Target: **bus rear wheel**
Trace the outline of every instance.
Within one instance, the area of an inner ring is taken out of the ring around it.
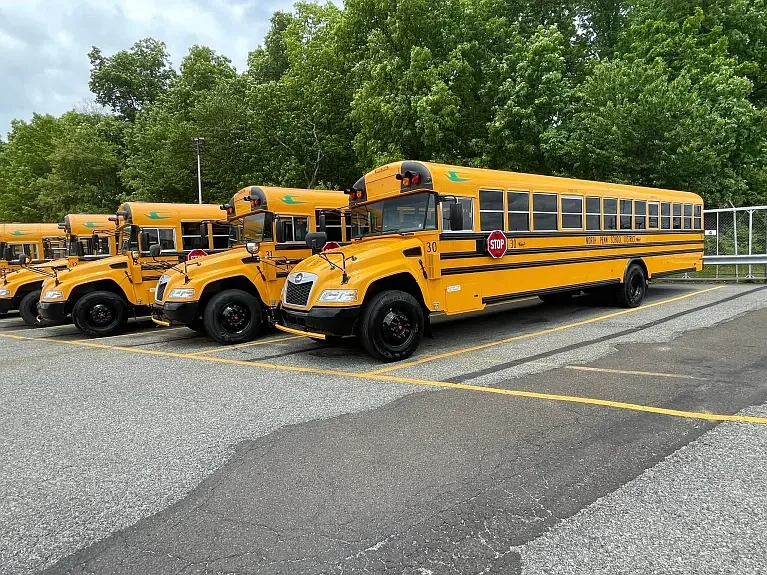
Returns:
[[[204,322],[207,335],[223,345],[244,343],[250,341],[260,333],[263,322],[263,312],[259,300],[251,294],[242,290],[230,289],[221,292],[212,297],[205,308],[204,315]]]
[[[409,293],[397,290],[387,290],[375,295],[363,309],[359,332],[359,336],[366,351],[373,356],[387,362],[402,360],[410,356],[419,346],[423,336],[424,326],[424,313],[418,301]]]
[[[85,334],[93,336],[107,336],[121,333],[128,321],[128,307],[124,299],[115,293],[106,291],[96,291],[85,295],[78,300],[72,311],[73,321],[76,327]]]
[[[41,290],[33,290],[25,295],[21,300],[19,306],[19,313],[26,325],[33,327],[42,327],[58,325],[58,322],[42,319],[38,312],[38,305],[41,294]]]
[[[621,307],[632,308],[638,307],[642,302],[646,294],[647,288],[647,279],[643,269],[639,264],[633,263],[628,268],[625,275],[624,282],[617,286],[615,295],[618,303]]]

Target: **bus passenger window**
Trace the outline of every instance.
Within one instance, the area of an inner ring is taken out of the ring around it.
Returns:
[[[618,206],[617,199],[610,198],[606,198],[603,200],[604,208],[604,230],[617,230],[617,210]]]
[[[562,229],[566,229],[583,230],[583,198],[580,196],[563,196],[560,198],[562,217]]]
[[[503,192],[492,190],[480,190],[479,194],[480,206],[480,221],[481,231],[503,230],[503,216],[504,212],[503,201]]]
[[[628,230],[632,229],[632,200],[626,200],[620,199],[621,208],[620,227],[621,230],[628,229]]]
[[[692,229],[692,204],[684,204],[684,229]]]
[[[534,230],[539,231],[556,231],[558,228],[557,194],[547,194],[539,193],[533,195],[533,218]]]
[[[162,250],[176,251],[175,234],[175,230],[168,228],[141,228],[141,234],[148,240],[146,245],[142,245],[141,248],[144,252],[148,252],[151,246],[160,243]]]
[[[646,201],[634,201],[634,213],[635,229],[639,230],[642,229],[646,229]]]
[[[698,230],[702,230],[702,206],[698,204],[694,206],[694,229]]]
[[[452,230],[450,227],[450,202],[444,202],[441,204],[443,231],[460,231],[465,230],[474,231],[473,211],[473,198],[467,197],[457,197],[457,202],[461,205],[463,212],[463,226],[462,230]]]
[[[182,250],[189,251],[196,249],[208,249],[207,241],[200,222],[181,222],[182,238]]]
[[[507,196],[508,212],[507,216],[508,224],[508,231],[513,232],[519,232],[530,231],[529,212],[529,192],[520,192],[508,191]]]
[[[663,202],[661,205],[661,229],[671,229],[671,204],[667,202]]]
[[[659,203],[655,202],[650,202],[648,205],[649,214],[648,223],[648,229],[658,229],[659,225]]]
[[[677,230],[682,229],[682,220],[681,216],[682,212],[682,205],[678,203],[673,203],[673,229]]]
[[[587,197],[586,202],[586,231],[599,231],[601,228],[601,197]]]

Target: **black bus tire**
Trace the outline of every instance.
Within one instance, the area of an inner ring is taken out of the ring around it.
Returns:
[[[424,313],[418,301],[409,293],[397,290],[387,290],[373,296],[363,309],[359,331],[359,336],[364,348],[370,355],[386,362],[398,361],[408,358],[419,346],[423,337],[424,327]]]
[[[121,333],[127,324],[128,318],[128,306],[125,300],[117,294],[107,291],[96,291],[84,295],[76,303],[72,312],[73,322],[80,331],[91,336],[109,336]]]
[[[251,294],[242,290],[231,289],[220,292],[212,297],[205,307],[204,316],[204,323],[207,334],[216,341],[224,345],[244,343],[250,341],[260,333],[263,322],[263,311],[259,300]]]
[[[44,319],[40,317],[38,310],[38,305],[41,294],[41,290],[33,290],[25,295],[21,300],[19,306],[19,313],[25,324],[31,327],[42,327],[58,325],[59,322]]]
[[[647,289],[647,279],[642,266],[632,263],[628,268],[623,282],[616,287],[615,296],[619,305],[626,308],[634,308],[639,306],[644,299]]]

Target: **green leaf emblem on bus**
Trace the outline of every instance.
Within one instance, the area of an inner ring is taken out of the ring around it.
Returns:
[[[19,230],[15,230],[11,232],[10,235],[17,236],[23,236],[31,234],[29,233],[31,232],[26,232]]]
[[[447,173],[447,177],[450,181],[458,183],[465,182],[469,181],[469,179],[460,177],[460,176],[457,171],[450,171]]]
[[[159,213],[160,212],[153,211],[146,214],[147,218],[153,220],[161,220],[168,219],[171,217],[169,216],[164,216]]]
[[[294,205],[305,204],[306,202],[294,199],[292,195],[286,195],[281,198],[282,201],[286,204],[290,205]]]
[[[86,222],[84,225],[84,227],[89,228],[96,228],[98,227],[98,223],[96,222]]]

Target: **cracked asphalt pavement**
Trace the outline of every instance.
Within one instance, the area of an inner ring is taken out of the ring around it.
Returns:
[[[390,371],[393,380],[372,379],[363,374],[381,368],[350,342],[338,348],[272,333],[252,346],[225,350],[185,329],[165,330],[137,321],[128,335],[98,341],[110,348],[87,347],[71,325],[28,331],[16,317],[0,318],[0,461],[0,573],[380,573],[763,573],[767,562],[767,517],[765,495],[767,424],[714,421],[562,399],[589,398],[699,413],[767,415],[767,290],[753,285],[720,287],[661,284],[652,288],[646,308],[624,315],[584,299],[560,308],[529,301],[499,307],[465,321],[439,321],[415,360],[450,350],[453,355]],[[549,395],[545,397],[501,395],[472,388],[438,388],[407,383],[417,378]],[[485,344],[484,348],[462,354],[461,347]],[[270,369],[258,365],[265,360],[285,367]]]

